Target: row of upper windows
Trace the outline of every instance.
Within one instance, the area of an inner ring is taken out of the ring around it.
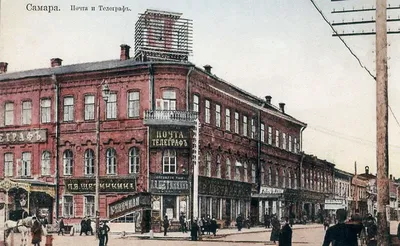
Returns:
[[[15,162],[14,153],[4,153],[4,177],[13,177],[15,173],[19,177],[31,177],[32,175],[31,171],[32,167],[32,157],[31,152],[23,152],[21,158],[21,162],[14,165]],[[106,171],[107,175],[117,175],[117,154],[115,148],[109,148],[106,152]],[[139,148],[133,147],[128,150],[129,173],[138,173],[140,169],[140,159]],[[74,163],[74,156],[72,150],[65,150],[63,154],[63,174],[66,176],[73,175]],[[87,149],[84,154],[84,175],[94,175],[95,159],[94,151],[91,149]],[[44,151],[41,156],[41,176],[47,176],[51,175],[51,153],[48,151]]]
[[[127,118],[134,118],[139,117],[140,111],[140,95],[138,91],[129,91],[127,94]],[[65,96],[63,99],[63,111],[62,120],[65,122],[70,122],[75,120],[76,103],[74,96]],[[83,118],[87,121],[95,120],[95,96],[89,94],[84,96],[83,105],[84,103]],[[40,99],[40,123],[48,123],[52,122],[51,117],[51,99],[47,98]],[[111,92],[106,103],[106,119],[117,119],[117,93]],[[21,109],[21,124],[26,125],[32,123],[32,101],[23,101]],[[4,125],[15,125],[14,120],[15,116],[14,109],[14,102],[6,102],[4,105]]]
[[[63,203],[63,208],[62,212],[64,218],[68,218],[78,216],[75,212],[76,210],[75,206],[77,205],[74,201],[74,197],[71,195],[64,195],[63,198],[62,205]],[[90,217],[94,217],[95,215],[95,200],[93,195],[86,195],[84,196],[83,197],[83,214],[81,214],[85,217],[87,216]]]
[[[274,132],[272,126],[266,126],[264,122],[261,122],[260,129],[260,138],[261,142],[281,148],[290,152],[298,153],[300,149],[299,143],[297,138],[286,133],[282,132],[277,129],[276,128]],[[241,134],[246,137],[249,137],[255,140],[257,136],[256,123],[256,119],[252,118],[249,123],[248,116],[242,114],[240,122],[240,113],[235,110],[233,120],[234,118],[233,132],[237,134]],[[221,105],[215,103],[215,114],[214,121],[217,128],[222,128],[222,122],[225,122],[225,131],[232,131],[231,126],[232,119],[231,112],[230,108],[225,108],[225,114],[223,115],[221,111]],[[211,108],[211,101],[206,99],[204,103],[204,120],[206,124],[211,124],[211,119],[212,115]],[[200,99],[198,95],[193,95],[193,103],[192,110],[199,113],[200,107]]]

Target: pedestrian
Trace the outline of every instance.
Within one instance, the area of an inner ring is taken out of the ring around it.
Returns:
[[[236,219],[236,225],[238,229],[238,231],[242,231],[241,230],[243,226],[243,221],[242,216],[240,213]]]
[[[291,246],[292,244],[292,230],[289,224],[289,218],[287,217],[285,217],[285,221],[283,226],[281,230],[280,229],[279,240],[279,246]]]
[[[98,231],[97,233],[99,241],[99,246],[104,246],[106,245],[105,241],[105,237],[107,233],[107,230],[105,226],[104,222],[101,221],[99,225]]]
[[[325,235],[324,239],[323,246],[329,246],[332,242],[332,245],[336,245],[357,246],[358,242],[357,236],[363,228],[362,224],[356,223],[350,224],[346,224],[345,222],[347,215],[346,211],[343,209],[338,209],[336,212],[336,216],[338,223],[328,228]]]
[[[163,224],[164,232],[164,236],[167,236],[167,231],[169,226],[169,222],[167,214],[166,216],[165,214]]]
[[[270,228],[271,224],[271,216],[268,214],[266,218],[265,224],[266,222],[266,228]]]
[[[195,220],[191,223],[191,239],[192,241],[196,241],[198,240],[198,236],[199,230],[198,222],[199,221]]]
[[[110,232],[110,228],[107,224],[107,221],[106,220],[102,222],[104,223],[103,225],[105,229],[105,246],[108,244],[108,233]]]
[[[91,225],[91,221],[90,217],[87,217],[86,223],[87,229],[87,231],[91,233],[91,235],[94,235],[93,229]]]
[[[205,221],[205,230],[207,233],[207,235],[210,235],[211,231],[211,220],[209,215],[207,215],[207,217]]]
[[[87,235],[87,230],[88,232],[87,227],[86,223],[87,225],[86,218],[85,216],[81,221],[80,225],[81,225],[80,235],[81,237],[82,233],[86,233],[84,234]]]
[[[60,232],[64,237],[64,224],[63,217],[61,217],[58,224],[59,226],[58,235],[60,235]]]
[[[203,235],[204,235],[205,227],[204,229],[205,223],[204,217],[202,217],[198,222],[198,223],[200,230],[200,234]]]
[[[272,224],[272,229],[270,239],[271,242],[272,240],[275,244],[277,240],[278,241],[279,241],[280,227],[280,223],[276,216],[277,215],[273,215],[271,222]]]
[[[186,219],[184,213],[182,212],[179,218],[179,220],[181,228],[182,233],[186,233],[187,232],[186,223]]]
[[[400,224],[399,222],[397,229],[397,236],[400,241]]]
[[[329,227],[330,223],[330,218],[327,216],[326,216],[323,223],[324,224],[324,228],[325,232]]]
[[[247,216],[246,223],[247,228],[250,229],[251,225],[251,221],[250,216]]]
[[[38,220],[34,217],[33,218],[34,221],[31,229],[32,239],[31,243],[35,246],[40,246],[40,243],[42,238],[43,230],[41,225]]]
[[[217,226],[217,222],[215,218],[212,218],[211,222],[210,223],[210,229],[214,236],[216,236]]]

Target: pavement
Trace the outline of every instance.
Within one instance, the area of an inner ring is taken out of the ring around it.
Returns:
[[[217,232],[215,238],[212,234],[210,235],[202,235],[202,240],[207,240],[224,237],[231,235],[237,235],[253,233],[267,232],[271,232],[272,228],[256,227],[249,228],[251,229],[244,228],[240,231],[234,228],[224,229],[219,229]],[[190,232],[185,233],[179,232],[168,232],[166,237],[163,232],[159,233],[153,233],[153,235],[150,233],[138,234],[134,234],[126,235],[125,238],[134,237],[140,239],[151,239],[172,240],[190,240]],[[320,224],[308,224],[304,225],[300,224],[299,225],[295,224],[292,229],[295,230],[304,229],[321,228],[324,227]],[[119,236],[120,238],[123,236]]]

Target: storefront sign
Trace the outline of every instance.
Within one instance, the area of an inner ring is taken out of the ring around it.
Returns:
[[[199,176],[198,181],[199,179],[199,194],[204,195],[208,195],[220,197],[238,198],[247,199],[251,199],[251,194],[252,184],[248,183],[228,180],[210,178],[210,177]]]
[[[284,196],[285,200],[290,201],[303,201],[307,202],[307,201],[315,203],[323,203],[325,200],[325,195],[322,193],[315,192],[306,190],[290,189],[286,189],[284,192]]]
[[[342,209],[346,208],[345,203],[345,201],[340,199],[325,199],[325,209],[328,210],[333,210]]]
[[[164,129],[166,128],[150,128],[150,148],[188,148],[190,147],[189,143],[190,139],[189,132],[188,128],[181,128],[177,129],[171,128]]]
[[[187,175],[169,174],[150,174],[150,192],[154,194],[167,194],[176,195],[185,194],[189,194],[189,186],[188,177]]]
[[[136,180],[132,178],[133,179],[126,179],[120,178],[110,179],[100,179],[99,192],[136,192]],[[94,178],[80,178],[76,179],[64,179],[65,184],[65,188],[67,192],[74,193],[89,193],[95,192],[95,188],[96,186]]]
[[[260,189],[260,194],[266,194],[264,195],[271,194],[281,194],[285,191],[282,189],[269,187],[261,186]]]
[[[46,142],[47,140],[47,129],[35,129],[31,130],[11,131],[4,132],[0,132],[0,144],[10,144],[29,143]]]
[[[142,208],[150,208],[151,199],[150,194],[146,193],[141,193],[131,196],[129,196],[125,198],[115,202],[109,204],[109,216],[110,218],[114,218],[119,216],[136,210]]]

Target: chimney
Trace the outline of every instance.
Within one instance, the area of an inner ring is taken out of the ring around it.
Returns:
[[[279,106],[282,113],[285,113],[285,103],[279,103]]]
[[[0,62],[0,74],[6,73],[7,71],[7,69],[8,63],[4,62]]]
[[[366,166],[365,169],[365,174],[367,174],[368,176],[369,172],[369,166]]]
[[[58,67],[62,65],[62,59],[58,58],[52,58],[51,61],[51,67]]]
[[[120,47],[121,47],[120,54],[120,60],[122,61],[130,59],[130,57],[129,52],[131,47],[129,45],[125,44],[121,44]]]
[[[204,66],[205,71],[210,74],[211,74],[211,72],[212,66],[211,66],[207,64],[207,65]]]
[[[270,96],[266,96],[265,99],[267,104],[271,104],[271,101],[272,97]]]

